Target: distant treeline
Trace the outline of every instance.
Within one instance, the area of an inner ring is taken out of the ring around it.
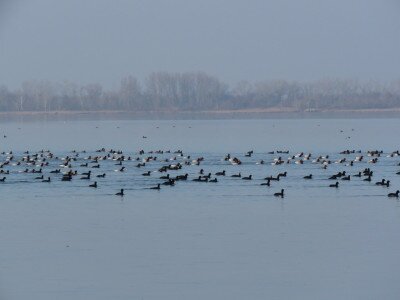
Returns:
[[[246,109],[289,109],[297,111],[311,110],[348,109],[377,109],[400,108],[400,81],[388,84],[331,79],[305,83],[291,82],[283,80],[263,81],[252,83],[243,81],[232,87],[217,78],[201,72],[179,73],[157,72],[148,76],[143,84],[132,75],[122,79],[119,88],[115,90],[106,90],[99,84],[80,85],[68,82],[60,83],[54,83],[46,81],[34,81],[24,82],[17,90],[10,90],[5,86],[0,86],[0,111],[6,112],[25,111],[163,111],[233,110]]]

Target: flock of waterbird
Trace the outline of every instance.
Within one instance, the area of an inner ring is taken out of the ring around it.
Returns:
[[[224,169],[213,173],[204,171],[207,165],[194,173],[187,170],[192,166],[201,166],[208,159],[202,156],[194,158],[180,150],[173,151],[169,150],[163,150],[147,151],[141,150],[131,155],[126,155],[123,151],[103,148],[92,152],[74,150],[61,157],[48,150],[41,150],[36,152],[26,151],[16,155],[12,151],[0,153],[0,183],[6,183],[14,176],[24,174],[31,180],[25,182],[37,182],[50,183],[56,180],[66,182],[77,180],[87,180],[87,188],[97,188],[101,179],[105,180],[111,168],[104,168],[103,165],[113,163],[114,167],[112,171],[123,173],[129,168],[147,169],[147,171],[135,175],[139,176],[156,178],[160,181],[156,185],[145,188],[153,190],[160,190],[162,186],[174,186],[179,182],[189,181],[203,183],[219,183],[223,177],[246,181],[250,181],[254,179],[252,174],[241,175],[240,165],[249,163],[254,151],[249,151],[240,156],[233,156],[227,154],[221,158],[222,168],[224,164],[238,166],[236,173],[228,174]],[[391,163],[395,166],[400,166],[400,162],[395,159],[400,157],[399,150],[388,152],[377,150],[363,152],[359,150],[347,150],[339,152],[340,158],[332,161],[329,155],[321,155],[315,156],[310,153],[299,153],[292,155],[288,150],[266,152],[266,158],[253,163],[260,165],[270,165],[275,166],[293,164],[299,165],[316,164],[322,169],[329,170],[331,164],[355,168],[367,163],[359,171],[352,171],[351,175],[347,169],[326,176],[335,183],[325,185],[330,188],[339,188],[342,182],[356,179],[368,182],[373,186],[391,187],[390,180],[383,178],[376,181],[372,179],[374,175],[373,166],[379,166],[381,157],[392,158]],[[273,182],[284,180],[288,175],[288,171],[280,172],[275,176],[271,175],[258,179],[262,180],[261,186],[273,186]],[[313,173],[306,173],[298,179],[309,181],[314,179]],[[279,192],[274,193],[274,196],[283,198],[286,190],[282,188]],[[387,194],[388,197],[399,198],[399,190]],[[124,196],[126,191],[122,188],[115,195]],[[399,171],[393,175],[400,175]]]

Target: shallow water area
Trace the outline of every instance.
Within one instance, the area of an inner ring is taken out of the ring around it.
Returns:
[[[398,299],[400,289],[396,281],[400,264],[400,241],[397,236],[400,225],[400,201],[395,198],[388,198],[387,194],[400,188],[399,157],[386,157],[393,151],[400,149],[396,128],[400,128],[400,119],[344,119],[175,120],[145,120],[13,121],[0,123],[1,142],[0,152],[12,152],[17,157],[24,157],[24,151],[50,150],[61,158],[81,149],[80,160],[101,148],[123,150],[126,154],[136,158],[139,150],[182,150],[185,156],[204,157],[202,164],[187,166],[170,174],[189,174],[190,179],[196,178],[201,168],[213,174],[226,169],[227,176],[218,178],[218,183],[179,182],[173,187],[163,186],[160,191],[147,189],[161,182],[157,170],[164,162],[152,162],[142,168],[135,168],[136,161],[123,161],[126,172],[117,172],[116,161],[100,161],[101,169],[93,170],[97,175],[106,171],[107,177],[98,179],[98,189],[88,188],[88,181],[75,179],[70,182],[62,182],[59,175],[52,175],[52,182],[46,183],[34,179],[36,174],[18,173],[20,166],[4,166],[12,171],[5,182],[0,184],[0,299],[286,299]],[[344,149],[367,150],[385,151],[377,164],[368,164],[369,156],[352,166],[332,163],[326,170],[308,160],[302,164],[270,165],[275,158],[310,152],[314,158],[320,155],[329,155],[333,162],[345,157],[350,161],[360,154],[340,155]],[[343,170],[352,175],[368,167],[375,171],[371,184],[353,176],[349,182],[341,181],[338,190],[327,186],[335,182],[327,179],[331,175]],[[274,176],[286,170],[289,175],[268,187],[259,185],[265,176]],[[159,157],[174,163],[184,160],[176,154],[163,152]],[[243,165],[233,165],[223,159],[227,153],[240,158]],[[229,177],[239,172],[244,176],[252,174],[254,180],[248,181]],[[374,185],[382,178],[392,181],[389,188]],[[126,189],[124,198],[113,195],[121,188]],[[273,197],[282,188],[286,189],[284,198]],[[58,163],[52,161],[44,173],[58,167]],[[289,150],[290,154],[267,153],[275,150]],[[307,182],[302,177],[312,172],[314,179]],[[148,178],[140,175],[148,170],[152,171]],[[245,157],[245,152],[254,150],[252,157]],[[10,155],[2,154],[1,161]]]

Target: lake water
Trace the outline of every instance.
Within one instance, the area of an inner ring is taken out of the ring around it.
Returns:
[[[207,174],[225,170],[228,176],[240,172],[245,176],[252,174],[255,180],[248,181],[229,177],[218,177],[219,183],[178,182],[174,187],[164,186],[158,191],[146,189],[162,182],[158,177],[165,174],[154,172],[148,178],[140,175],[148,170],[153,171],[166,164],[159,159],[170,159],[178,155],[172,153],[157,154],[158,160],[136,169],[137,161],[125,161],[126,172],[116,172],[116,160],[100,161],[101,169],[91,169],[95,174],[107,173],[107,177],[98,179],[98,189],[88,188],[88,181],[76,179],[63,183],[58,175],[54,175],[50,184],[33,179],[37,174],[18,173],[22,166],[3,166],[12,172],[0,186],[0,299],[336,299],[399,299],[400,289],[397,281],[400,273],[400,204],[397,198],[388,198],[387,194],[400,188],[399,157],[385,157],[400,147],[398,132],[400,118],[383,119],[276,119],[232,120],[168,120],[14,121],[0,122],[0,152],[11,151],[19,159],[25,150],[36,151],[48,149],[61,158],[72,154],[70,150],[85,151],[74,164],[80,173],[89,169],[78,168],[81,159],[100,148],[123,150],[125,155],[137,158],[139,150],[181,150],[192,158],[205,157],[203,164],[187,166],[178,171],[170,171],[171,175],[189,173],[189,179],[197,177],[201,167]],[[332,161],[345,157],[349,160],[361,154],[339,155],[345,149],[362,150],[366,160],[349,165],[333,163],[325,170],[310,160],[301,165],[295,164],[271,165],[272,160],[280,155],[284,159],[299,152],[312,153],[312,157],[329,154]],[[341,181],[338,189],[329,188],[329,176],[344,170],[349,174],[355,174],[368,167],[375,171],[371,184],[354,177],[349,182]],[[266,187],[261,185],[263,177],[288,172],[287,177]],[[384,150],[377,164],[368,164],[367,150]],[[222,159],[227,153],[240,158],[243,165],[232,165]],[[49,171],[60,167],[55,159],[44,170],[46,178]],[[374,185],[382,178],[392,181],[389,188]],[[281,199],[272,195],[285,188],[285,197]],[[121,188],[126,189],[124,198],[113,195]],[[277,150],[289,150],[290,154],[267,154]],[[301,178],[311,173],[315,179],[308,181]],[[248,150],[255,150],[252,157],[243,156]],[[183,162],[183,157],[178,157],[170,163]],[[8,155],[0,155],[0,161],[4,161]],[[255,164],[264,159],[265,165]]]

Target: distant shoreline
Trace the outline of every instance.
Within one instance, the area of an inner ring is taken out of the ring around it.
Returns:
[[[201,114],[210,115],[227,115],[246,114],[250,115],[255,114],[286,114],[288,113],[292,115],[311,115],[309,116],[320,114],[339,113],[356,113],[363,114],[400,113],[400,107],[396,108],[379,109],[377,108],[367,109],[336,109],[306,110],[300,110],[293,108],[257,108],[245,109],[203,110],[193,111],[195,110],[156,110],[134,111],[108,110],[86,111],[64,111],[66,110],[58,111],[20,111],[0,112],[0,116],[54,116],[61,115],[59,116],[86,115],[118,115],[122,114],[143,115],[153,115],[157,114],[166,115],[171,115],[175,114],[182,115],[203,115]]]

